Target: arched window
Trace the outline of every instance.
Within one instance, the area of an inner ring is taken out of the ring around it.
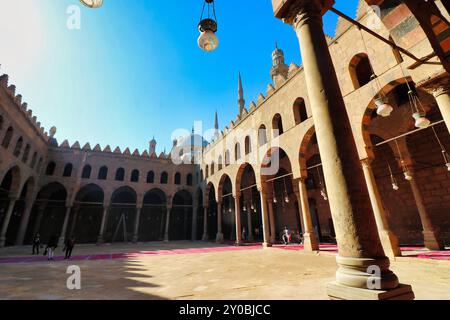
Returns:
[[[245,155],[247,155],[252,152],[251,140],[250,136],[247,136],[245,139]]]
[[[55,162],[52,162],[48,163],[45,173],[46,175],[51,176],[54,174],[56,166]]]
[[[168,182],[168,176],[167,172],[163,172],[161,175],[160,182],[162,184],[167,184]]]
[[[151,184],[155,182],[154,181],[155,175],[153,171],[149,171],[147,174],[147,183]]]
[[[353,57],[350,63],[349,70],[350,74],[355,90],[367,84],[372,80],[373,70],[370,61],[366,53],[360,53]]]
[[[20,155],[22,149],[23,143],[23,138],[21,137],[17,140],[16,144],[13,154],[16,158],[17,157]]]
[[[240,143],[236,143],[235,148],[235,161],[237,162],[241,157],[241,148]]]
[[[193,178],[192,174],[188,174],[186,178],[186,183],[188,186],[192,186],[193,184]]]
[[[225,153],[225,165],[226,167],[230,165],[231,163],[231,159],[230,152],[228,149]]]
[[[176,173],[174,178],[174,182],[176,185],[180,185],[181,183],[181,175],[180,173]]]
[[[305,103],[303,98],[297,98],[295,102],[294,101],[293,109],[295,124],[297,125],[307,120],[308,118],[306,107]]]
[[[87,166],[84,166],[82,173],[82,179],[90,179],[92,168],[90,165],[85,165]]]
[[[65,165],[63,173],[63,177],[70,177],[72,176],[73,166],[71,163],[69,163]]]
[[[125,177],[125,170],[122,168],[118,168],[116,171],[115,180],[118,181],[124,181]]]
[[[31,147],[29,146],[31,145],[27,144],[24,151],[22,159],[22,161],[26,164],[28,161],[29,156]]]
[[[258,131],[258,135],[259,145],[262,146],[266,144],[267,142],[267,136],[266,129],[265,125],[261,125]]]
[[[11,142],[11,141],[13,134],[13,128],[11,127],[9,127],[6,132],[4,138],[2,142],[2,146],[6,149],[8,148]]]
[[[222,156],[219,156],[218,161],[218,171],[222,170],[223,166],[223,160]]]
[[[211,173],[211,175],[214,175],[215,171],[215,165],[213,161],[211,164],[211,169],[210,167]]]
[[[282,119],[280,114],[276,114],[273,119],[272,122],[272,127],[274,131],[274,137],[276,137],[283,134],[284,132],[283,128]]]
[[[209,176],[209,169],[208,165],[206,165],[205,170],[205,177],[208,178]]]
[[[138,170],[136,169],[132,171],[131,176],[131,182],[139,182],[139,175],[140,175]]]
[[[30,166],[33,170],[36,164],[37,158],[37,152],[34,152],[33,157],[32,155],[32,159],[30,165]]]
[[[99,169],[98,178],[100,180],[107,180],[108,172],[108,167],[104,166],[103,166]]]

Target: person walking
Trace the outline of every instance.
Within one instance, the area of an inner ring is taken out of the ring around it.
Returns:
[[[73,249],[75,245],[75,238],[73,237],[67,238],[64,250],[65,252],[65,260],[70,260]]]
[[[39,249],[41,245],[41,242],[39,233],[34,236],[32,245],[32,255],[36,254],[39,255]]]
[[[54,252],[56,249],[58,245],[58,237],[54,235],[53,235],[48,242],[44,254],[48,254],[48,260],[54,260]]]

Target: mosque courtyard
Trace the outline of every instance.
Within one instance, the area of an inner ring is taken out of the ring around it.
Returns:
[[[32,299],[57,300],[61,299],[116,300],[130,299],[137,300],[153,299],[158,300],[171,299],[194,300],[234,300],[238,299],[253,300],[328,300],[326,285],[335,279],[336,265],[335,257],[337,249],[332,245],[323,245],[318,253],[303,252],[301,246],[286,246],[278,245],[264,250],[260,244],[249,244],[243,247],[236,247],[230,244],[218,244],[206,242],[186,242],[165,243],[159,242],[131,245],[81,245],[76,247],[72,259],[68,262],[63,260],[61,247],[57,249],[55,261],[48,262],[44,256],[30,256],[31,248],[26,246],[7,248],[0,251],[0,299]],[[447,252],[433,252],[420,248],[402,248],[403,256],[392,261],[392,269],[404,283],[412,285],[416,299],[450,299],[450,257]],[[79,266],[81,273],[81,289],[69,290],[66,284],[70,276],[67,272],[68,266]]]

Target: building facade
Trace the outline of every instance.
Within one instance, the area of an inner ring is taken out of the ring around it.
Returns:
[[[155,153],[156,141],[152,140],[146,152],[86,146],[56,141],[54,127],[47,134],[4,75],[0,77],[0,221],[0,246],[27,244],[39,232],[44,239],[57,234],[62,242],[69,234],[86,243],[125,241],[196,240],[262,241],[266,247],[278,241],[284,228],[304,233],[306,249],[317,250],[319,242],[339,242],[339,205],[334,200],[341,195],[332,187],[339,179],[339,172],[324,166],[324,157],[332,157],[332,151],[325,142],[326,132],[311,108],[319,97],[312,96],[310,76],[305,69],[310,58],[305,48],[302,52],[304,66],[286,64],[283,51],[277,47],[272,55],[271,85],[247,106],[245,102],[242,80],[239,74],[237,117],[206,146],[201,145],[202,153],[195,153],[193,164],[176,165],[170,155]],[[377,33],[391,43],[383,42],[343,18],[339,19],[335,38],[325,38],[340,89],[340,98],[328,103],[337,105],[333,118],[347,117],[350,125],[345,138],[355,142],[358,161],[349,160],[342,164],[348,174],[362,170],[365,186],[353,185],[348,193],[351,197],[362,189],[368,201],[360,206],[370,206],[384,251],[389,256],[400,255],[399,244],[423,244],[431,249],[440,249],[450,242],[450,151],[449,56],[449,8],[445,2],[435,1],[431,18],[434,36],[414,7],[395,0],[381,2],[360,1],[356,20],[364,26],[378,26]],[[431,123],[428,127],[419,128],[415,113],[425,116]],[[290,22],[297,31],[301,44],[306,38],[298,21]],[[394,108],[388,117],[383,117],[380,106],[387,103]],[[337,108],[342,97],[346,110]],[[320,129],[323,139],[319,139],[315,132]],[[346,150],[346,142],[336,147]],[[379,5],[377,11],[367,5]],[[342,161],[336,157],[327,163]]]

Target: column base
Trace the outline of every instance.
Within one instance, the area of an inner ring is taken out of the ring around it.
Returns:
[[[243,241],[239,240],[237,240],[236,242],[235,240],[235,245],[238,246],[242,246],[243,245]]]
[[[304,251],[319,251],[319,243],[315,234],[313,233],[306,233],[303,235],[303,239]]]
[[[423,231],[425,247],[430,250],[440,251],[445,249],[445,247],[443,243],[440,239],[438,232],[434,230],[430,230],[432,231]]]
[[[216,238],[216,242],[222,243],[224,241],[224,237],[223,233],[217,233]]]
[[[138,240],[138,236],[133,236],[132,241],[133,244],[137,244]]]
[[[379,234],[381,243],[385,253],[387,256],[392,258],[395,257],[400,257],[402,256],[398,241],[398,239],[392,232],[388,231],[380,231]]]
[[[6,247],[5,246],[6,242],[6,238],[5,237],[1,237],[0,240],[0,248]]]
[[[104,244],[104,240],[102,236],[99,236],[97,239],[97,245],[99,245]]]
[[[208,241],[209,237],[207,234],[203,234],[202,239],[202,241]]]
[[[415,296],[410,285],[400,284],[397,288],[388,290],[373,290],[358,288],[351,287],[342,285],[336,282],[332,282],[327,285],[327,293],[331,300],[414,300]]]
[[[263,242],[265,243],[262,244],[263,248],[268,248],[272,247],[272,243]]]

